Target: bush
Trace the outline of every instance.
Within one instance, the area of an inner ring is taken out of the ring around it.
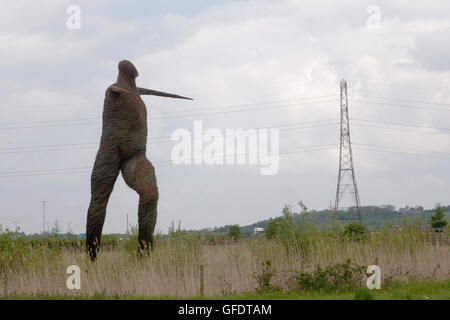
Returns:
[[[298,289],[304,291],[345,291],[354,289],[361,286],[365,274],[366,267],[357,265],[348,260],[343,263],[338,263],[329,266],[324,269],[322,269],[319,265],[316,270],[311,273],[301,272],[297,272],[296,283]]]
[[[267,239],[273,239],[279,236],[282,232],[284,230],[288,227],[284,218],[284,217],[278,217],[270,220],[265,230],[265,235]]]
[[[239,225],[230,225],[228,229],[228,235],[229,239],[234,240],[239,240],[241,237],[241,231]]]
[[[348,223],[344,228],[343,232],[343,236],[354,240],[358,240],[368,233],[368,232],[367,228],[363,225],[359,223]]]
[[[431,228],[443,228],[447,225],[447,221],[445,220],[445,216],[444,209],[440,207],[436,207],[438,208],[435,208],[434,212],[435,213],[430,216],[430,224]]]
[[[220,234],[208,233],[203,236],[203,238],[205,243],[209,245],[222,245],[228,242],[228,238],[226,234]]]
[[[262,269],[261,273],[254,273],[254,276],[256,280],[258,285],[255,291],[258,293],[271,290],[279,290],[279,288],[270,284],[270,281],[273,276],[276,272],[275,266],[274,268],[270,260],[266,260],[266,261],[262,263]]]
[[[270,219],[270,220],[265,230],[265,235],[267,239],[281,238],[285,238],[290,236],[294,231],[293,215],[290,207],[286,205],[283,210],[283,217],[278,217],[274,219]]]

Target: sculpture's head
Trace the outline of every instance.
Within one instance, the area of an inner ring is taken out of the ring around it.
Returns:
[[[131,83],[134,88],[135,86],[135,78],[139,75],[137,70],[131,62],[127,60],[122,60],[118,66],[119,72],[118,81],[120,79],[128,83]],[[144,88],[137,88],[140,95],[152,95],[165,97],[194,100],[193,99],[173,94],[163,92]],[[112,86],[113,91],[118,92],[130,92],[123,88],[116,86]]]
[[[126,60],[122,60],[118,65],[119,74],[121,74],[125,75],[130,78],[135,79],[139,75],[137,70],[133,64],[130,61]]]

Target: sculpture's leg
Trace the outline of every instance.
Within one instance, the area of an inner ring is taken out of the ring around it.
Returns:
[[[120,170],[120,159],[117,151],[104,148],[100,148],[97,154],[91,177],[91,199],[87,217],[86,232],[86,247],[93,262],[96,258],[96,255],[100,245],[101,235],[106,212],[107,203]]]
[[[140,250],[146,250],[153,247],[153,234],[155,227],[157,216],[158,191],[154,167],[144,154],[140,154],[125,162],[122,168],[122,174],[126,183],[139,194],[140,198],[139,202],[138,217],[138,222],[139,226],[138,235],[139,246]]]

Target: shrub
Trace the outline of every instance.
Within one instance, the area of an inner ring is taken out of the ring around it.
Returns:
[[[348,223],[344,228],[343,232],[343,236],[347,237],[354,240],[358,240],[368,233],[368,231],[366,227],[362,224],[358,223]]]
[[[270,219],[265,231],[265,235],[267,239],[282,238],[290,238],[295,230],[295,226],[293,220],[293,215],[292,210],[290,206],[286,205],[283,209],[283,216],[274,219]]]
[[[228,242],[227,235],[223,234],[206,233],[203,237],[206,244],[211,245],[222,245]]]
[[[273,239],[279,236],[282,232],[286,230],[288,226],[284,217],[278,217],[270,220],[267,226],[265,231],[265,235],[267,239]]]
[[[447,221],[445,220],[445,216],[444,209],[440,207],[436,207],[433,214],[430,217],[430,224],[431,228],[443,228],[447,225]]]
[[[254,272],[254,276],[258,285],[255,291],[259,293],[270,290],[279,289],[279,288],[271,285],[270,282],[271,279],[276,272],[275,266],[274,268],[270,260],[266,260],[266,261],[262,263],[262,269],[261,273]]]
[[[366,267],[357,265],[348,260],[343,263],[338,263],[329,266],[323,269],[319,266],[311,273],[301,272],[297,272],[296,283],[298,289],[304,291],[342,291],[351,290],[361,286],[365,273]]]
[[[228,229],[228,235],[229,239],[234,240],[239,240],[241,237],[241,231],[239,225],[230,225]]]

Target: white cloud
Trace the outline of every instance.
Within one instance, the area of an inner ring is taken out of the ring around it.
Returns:
[[[444,30],[440,30],[419,35],[416,39],[415,47],[412,54],[416,57],[421,65],[425,68],[433,70],[450,70],[450,44],[447,42],[450,37],[450,28]]]

